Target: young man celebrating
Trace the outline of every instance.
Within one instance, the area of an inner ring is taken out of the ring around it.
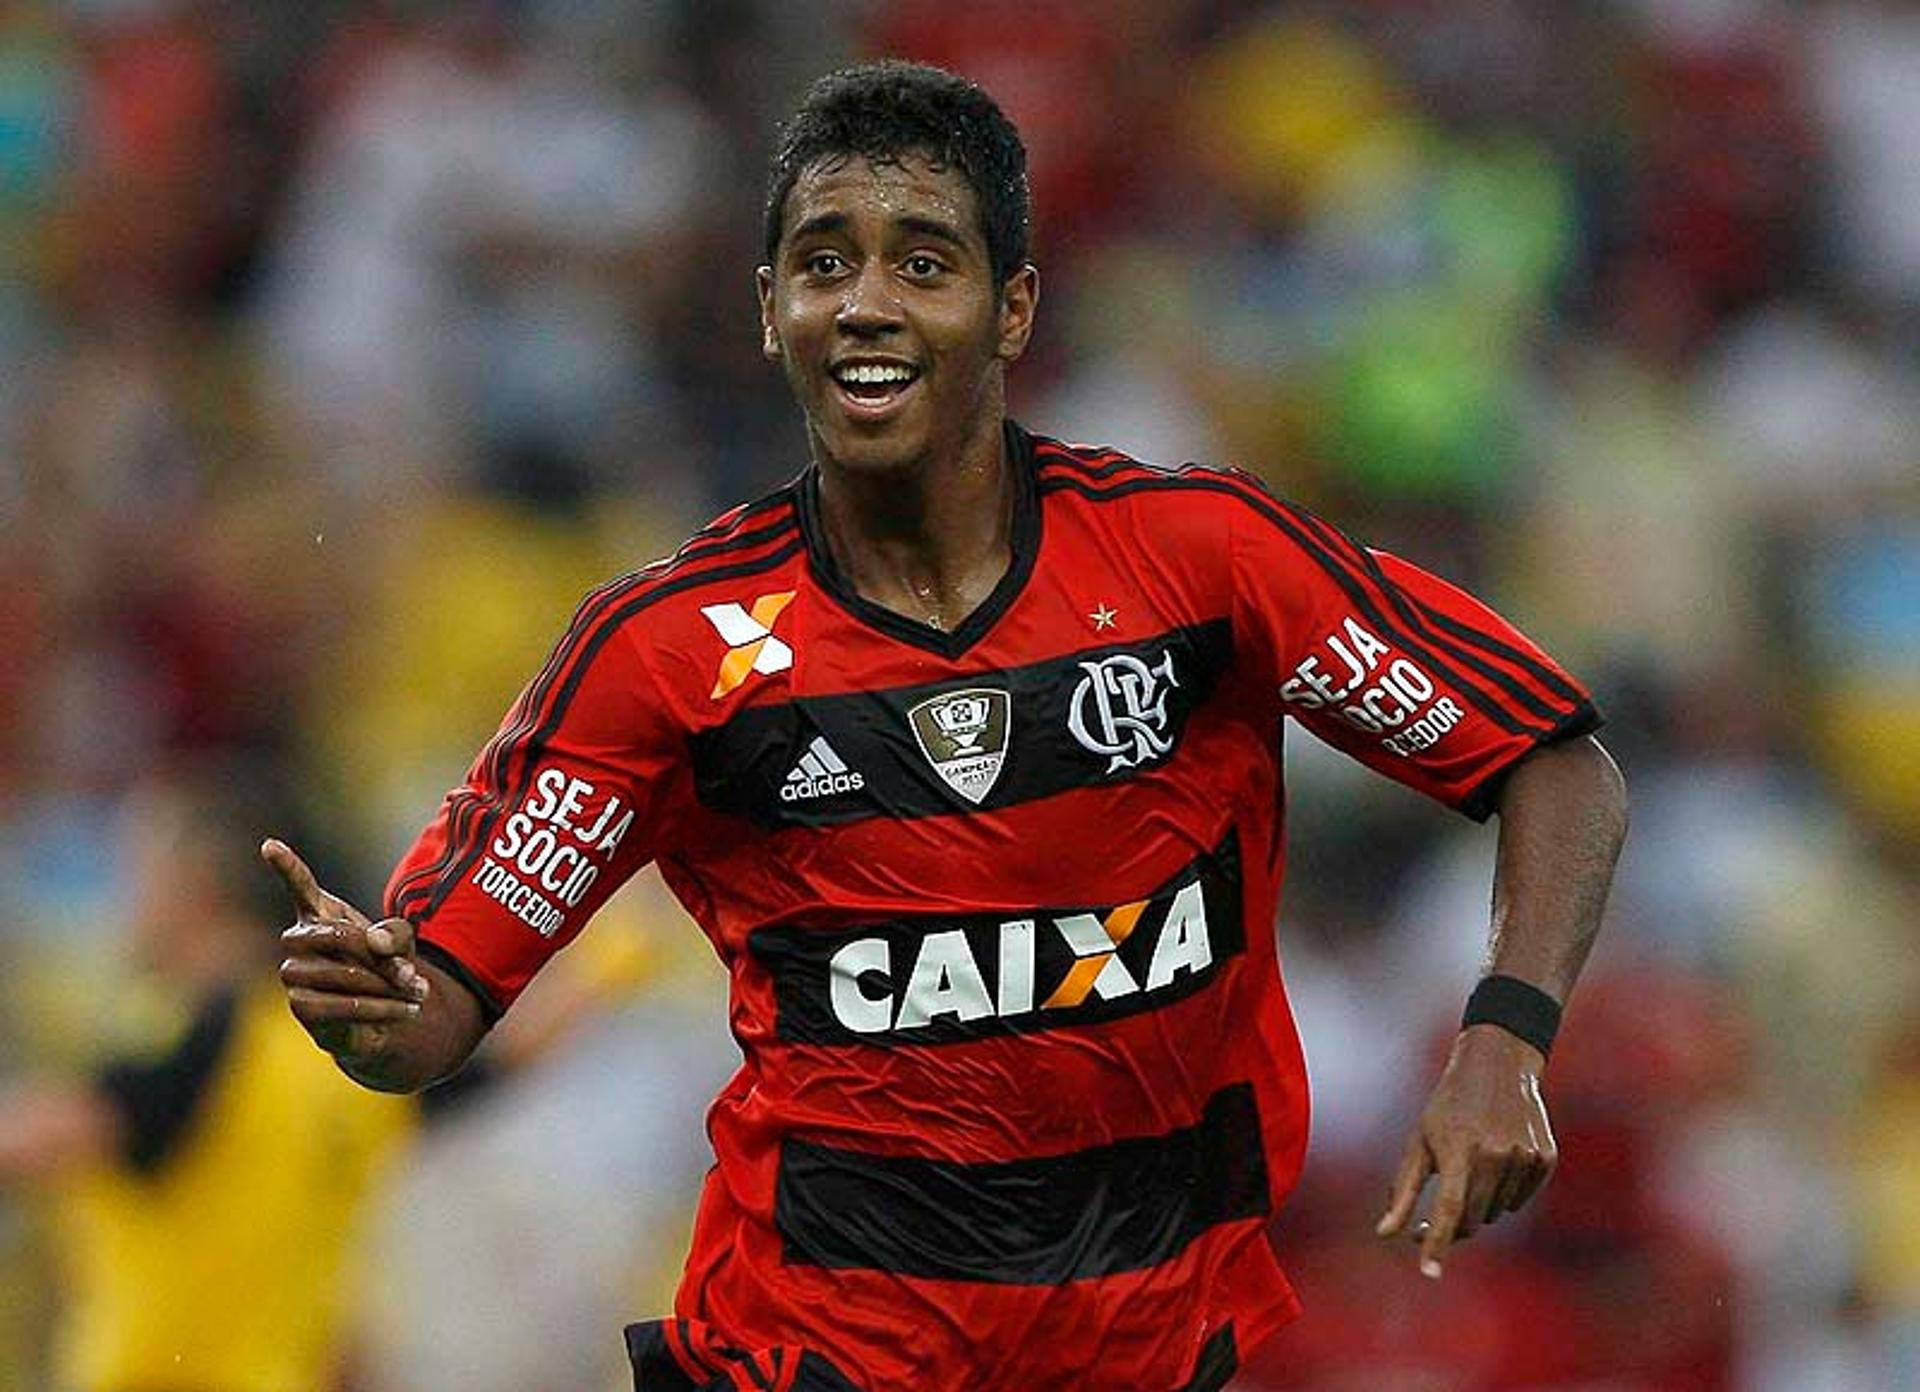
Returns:
[[[1232,470],[1161,467],[1032,435],[1005,418],[1005,371],[1025,350],[1037,305],[1023,148],[1003,113],[971,83],[929,68],[887,62],[834,74],[812,88],[774,163],[759,289],[764,350],[784,371],[805,415],[813,465],[789,486],[724,516],[676,553],[596,591],[393,878],[378,924],[326,893],[284,844],[264,848],[298,902],[283,974],[294,1012],[350,1075],[376,1089],[413,1090],[456,1068],[539,968],[635,868],[654,860],[728,967],[742,1067],[709,1113],[715,1151],[674,1319],[628,1329],[640,1389],[1213,1389],[1298,1307],[1268,1241],[1269,1218],[1297,1180],[1307,1131],[1306,1075],[1277,969],[1273,927],[1282,871],[1280,718],[1287,714],[1361,762],[1477,817],[1501,816],[1489,971],[1401,1162],[1381,1233],[1418,1232],[1422,1269],[1436,1276],[1451,1241],[1527,1202],[1555,1162],[1539,1081],[1560,1008],[1588,952],[1624,829],[1624,795],[1585,692],[1537,648],[1465,593],[1348,537]],[[1438,1189],[1423,1230],[1410,1220],[1428,1178]]]

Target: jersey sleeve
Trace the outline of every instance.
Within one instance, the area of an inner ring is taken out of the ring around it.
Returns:
[[[1236,509],[1232,542],[1237,632],[1249,640],[1260,679],[1273,682],[1282,710],[1319,738],[1381,773],[1482,821],[1494,811],[1503,777],[1520,758],[1541,745],[1591,732],[1601,721],[1587,690],[1528,638],[1472,595],[1400,558],[1362,546],[1311,513],[1267,494],[1249,481],[1244,508]]]
[[[502,1014],[546,961],[570,941],[618,887],[656,855],[666,805],[686,745],[617,606],[598,594],[589,598],[539,674],[518,696],[497,732],[394,871],[386,892],[386,912],[414,922],[423,953],[475,991],[491,1018]]]

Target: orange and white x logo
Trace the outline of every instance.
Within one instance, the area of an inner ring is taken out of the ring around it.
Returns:
[[[1079,913],[1054,921],[1078,960],[1045,1003],[1044,1009],[1070,1008],[1081,1004],[1094,991],[1104,999],[1134,993],[1140,987],[1116,953],[1133,931],[1149,902],[1144,900],[1117,906],[1103,920],[1090,913]]]
[[[791,668],[794,654],[791,646],[771,632],[779,615],[796,596],[794,590],[757,596],[748,609],[735,602],[702,607],[701,611],[730,648],[722,662],[710,699],[717,700],[739,687],[751,671],[769,675]]]

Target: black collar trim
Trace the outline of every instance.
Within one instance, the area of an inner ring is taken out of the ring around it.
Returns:
[[[1016,479],[1010,565],[988,597],[956,628],[947,632],[863,598],[834,562],[819,517],[819,474],[817,466],[807,468],[797,490],[798,512],[812,570],[824,591],[853,618],[895,639],[951,659],[958,658],[986,635],[1024,589],[1037,559],[1042,529],[1031,436],[1014,421],[1004,422],[1006,457]]]

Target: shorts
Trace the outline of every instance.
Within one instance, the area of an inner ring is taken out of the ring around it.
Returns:
[[[700,1321],[674,1319],[638,1323],[625,1327],[626,1348],[634,1371],[636,1392],[865,1392],[817,1352],[784,1346],[746,1350],[729,1345]]]
[[[786,1345],[748,1350],[729,1345],[699,1320],[671,1319],[627,1325],[624,1336],[638,1392],[866,1392],[816,1352]],[[1237,1351],[1230,1324],[1205,1345],[1192,1377],[1177,1392],[1220,1392],[1238,1368]]]

